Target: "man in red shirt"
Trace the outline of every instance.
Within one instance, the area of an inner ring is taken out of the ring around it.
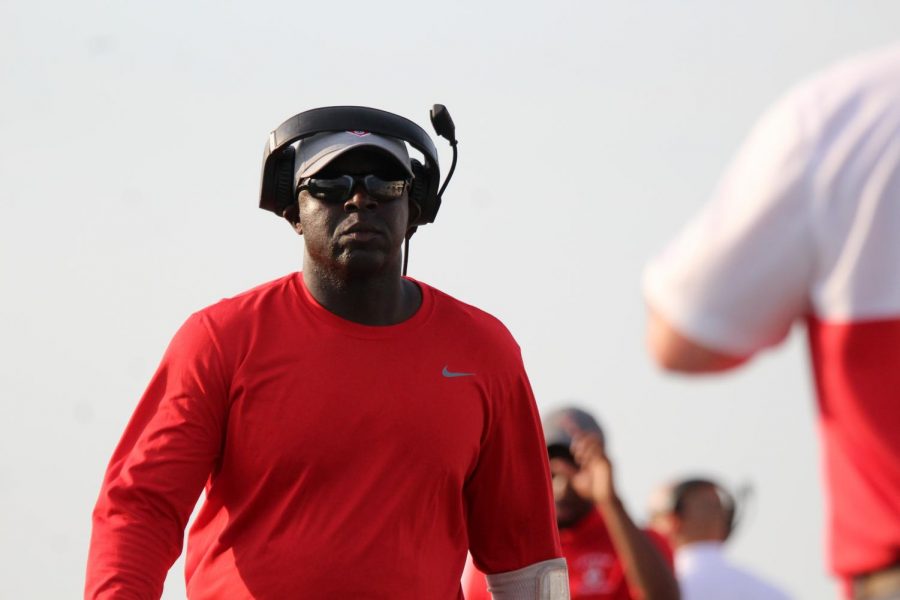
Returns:
[[[184,527],[202,489],[206,496],[189,536],[185,576],[190,599],[382,598],[387,599],[461,599],[460,577],[468,549],[508,598],[567,600],[565,565],[553,525],[550,479],[534,400],[516,343],[498,320],[423,283],[401,276],[401,247],[422,208],[410,196],[414,168],[403,140],[359,131],[329,131],[300,139],[292,161],[293,199],[280,210],[304,240],[304,269],[194,313],[176,334],[113,454],[94,513],[85,598],[159,598],[167,570],[181,552]]]
[[[544,430],[552,477],[556,517],[563,551],[569,570],[571,597],[576,600],[624,600],[641,599],[668,600],[680,598],[672,567],[672,554],[665,540],[655,532],[638,530],[615,491],[611,464],[605,452],[605,439],[600,426],[591,415],[580,409],[569,407],[552,412],[544,420]],[[469,564],[464,577],[466,600],[491,600],[484,578]]]

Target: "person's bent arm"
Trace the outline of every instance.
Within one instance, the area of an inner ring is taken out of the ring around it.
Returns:
[[[602,440],[593,434],[581,433],[574,437],[572,452],[581,469],[573,480],[573,484],[580,495],[593,501],[603,518],[617,555],[623,566],[625,576],[631,590],[647,600],[680,600],[680,594],[677,582],[671,568],[646,534],[637,527],[628,514],[614,489],[611,464],[605,453]]]
[[[665,370],[686,373],[712,373],[728,370],[743,364],[749,358],[724,353],[704,345],[687,337],[678,331],[657,312],[651,306],[648,311],[647,340],[648,349],[655,362]]]
[[[648,345],[654,360],[666,369],[686,373],[707,373],[726,370],[741,364],[748,357],[778,344],[787,336],[794,321],[808,314],[813,303],[813,282],[820,267],[817,255],[821,233],[817,224],[820,210],[811,192],[816,188],[811,169],[818,161],[818,152],[812,152],[813,142],[803,124],[807,121],[803,104],[790,94],[760,119],[721,178],[710,201],[644,269],[643,290],[649,309]]]
[[[110,462],[94,512],[85,589],[85,599],[138,598],[157,598],[161,596],[166,573],[181,552],[185,526],[204,484],[209,477],[221,446],[226,392],[218,355],[203,323],[196,316],[188,320],[173,340],[139,404]]]
[[[465,496],[469,544],[475,566],[487,576],[491,591],[496,600],[529,600],[536,599],[568,600],[568,578],[555,524],[548,460],[537,408],[518,350],[510,338],[506,354],[496,353],[504,362],[495,377],[486,385],[491,401],[486,417],[485,432],[476,465],[465,486]]]

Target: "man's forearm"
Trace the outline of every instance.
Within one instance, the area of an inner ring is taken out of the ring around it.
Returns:
[[[669,371],[692,374],[713,373],[730,370],[746,362],[748,357],[731,355],[703,345],[681,333],[651,307],[648,312],[647,337],[647,345],[651,355],[659,366]]]
[[[679,600],[680,596],[678,585],[673,573],[657,549],[643,531],[636,526],[618,498],[616,497],[597,505],[602,515],[619,558],[623,565],[626,578],[631,588],[641,591],[644,600]]]
[[[556,558],[533,564],[518,570],[486,576],[488,588],[494,600],[569,600],[568,576],[565,559],[561,558]]]
[[[166,574],[181,550],[180,539],[169,533],[169,529],[161,526],[144,526],[140,524],[126,523],[119,516],[102,522],[95,518],[88,561],[84,596],[85,600],[94,600],[118,598],[160,598]]]

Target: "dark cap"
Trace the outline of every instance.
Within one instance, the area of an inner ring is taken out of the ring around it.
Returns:
[[[556,447],[561,447],[567,450],[571,445],[574,434],[581,432],[598,434],[604,440],[603,430],[593,416],[581,409],[571,406],[558,409],[549,413],[543,418],[542,423],[547,448]]]

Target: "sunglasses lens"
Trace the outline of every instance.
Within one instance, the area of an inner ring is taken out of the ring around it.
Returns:
[[[350,198],[358,180],[351,175],[344,175],[334,178],[310,178],[298,189],[307,191],[310,195],[324,202],[333,203],[343,202]],[[381,201],[393,201],[401,198],[407,186],[407,180],[384,180],[374,175],[368,175],[361,179],[368,194]]]
[[[367,175],[364,179],[364,184],[367,191],[370,195],[380,200],[387,201],[397,200],[401,198],[406,188],[407,182],[404,180],[396,180],[392,181],[384,180],[374,175]]]
[[[303,187],[314,197],[320,200],[331,203],[342,202],[351,196],[354,180],[351,176],[344,175],[336,178],[310,178]]]

